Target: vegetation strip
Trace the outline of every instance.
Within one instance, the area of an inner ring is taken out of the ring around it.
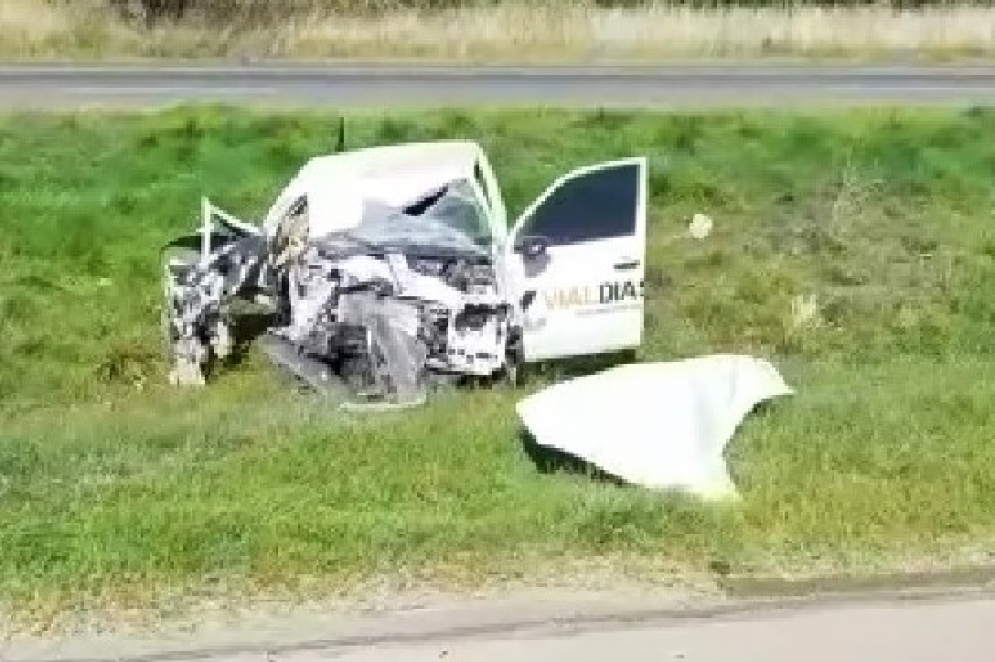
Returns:
[[[707,574],[750,576],[931,570],[988,562],[995,530],[991,323],[995,316],[995,236],[992,229],[995,112],[984,110],[676,114],[538,110],[506,112],[363,115],[348,118],[350,146],[453,137],[477,138],[491,155],[515,213],[561,173],[580,164],[645,153],[652,169],[645,360],[661,360],[713,351],[751,352],[774,359],[799,395],[753,416],[736,437],[729,457],[744,503],[717,507],[570,475],[543,475],[519,445],[511,392],[459,394],[419,411],[381,417],[342,417],[284,388],[253,352],[201,392],[166,388],[158,346],[158,246],[194,221],[202,193],[244,217],[255,218],[304,159],[334,146],[336,117],[325,114],[264,114],[219,107],[130,115],[8,115],[0,119],[0,451],[0,594],[21,615],[109,600],[146,606],[162,595],[240,593],[306,586],[318,591],[348,591],[374,581],[464,587],[534,577],[556,582],[592,563],[648,580]],[[695,211],[714,217],[715,234],[700,243],[682,237]]]

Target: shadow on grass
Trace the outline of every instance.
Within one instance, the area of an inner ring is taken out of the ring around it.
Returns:
[[[602,372],[626,364],[640,362],[640,358],[636,350],[625,350],[616,352],[594,355],[580,356],[543,361],[528,365],[523,368],[522,378],[524,383],[533,386],[547,386],[569,380]]]
[[[225,367],[234,367],[242,363],[246,358],[254,342],[275,324],[275,315],[269,311],[240,311],[233,318],[232,337],[233,344],[231,353],[224,362]]]
[[[629,487],[628,483],[620,478],[603,470],[591,463],[574,455],[561,450],[541,445],[531,433],[525,428],[520,428],[519,437],[523,450],[536,467],[539,472],[546,475],[561,473],[577,476],[582,476],[598,482],[610,484],[620,487]]]

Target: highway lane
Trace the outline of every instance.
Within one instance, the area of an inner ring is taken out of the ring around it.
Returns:
[[[861,105],[866,104],[995,105],[995,64],[936,66],[878,66],[754,64],[735,65],[691,64],[657,66],[553,66],[519,67],[489,66],[285,65],[253,65],[153,66],[141,65],[103,66],[59,65],[33,66],[0,66],[0,108],[60,108],[85,106],[150,107],[180,103],[217,102],[282,107],[430,107],[464,105],[535,105],[686,108],[715,106],[776,107],[791,105]]]

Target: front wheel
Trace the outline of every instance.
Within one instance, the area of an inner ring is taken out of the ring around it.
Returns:
[[[505,365],[500,371],[498,376],[498,380],[501,385],[508,388],[513,389],[520,387],[524,382],[524,365],[523,355],[520,344],[516,343],[508,347],[507,351]]]

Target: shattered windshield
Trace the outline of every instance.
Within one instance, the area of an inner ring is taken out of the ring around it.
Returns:
[[[360,223],[351,229],[335,233],[337,240],[327,236],[323,242],[326,245],[357,242],[367,248],[425,255],[439,255],[443,254],[482,257],[489,256],[493,248],[493,237],[486,213],[475,194],[472,184],[464,180],[458,180],[436,190],[429,192],[403,207],[392,206],[372,198],[364,198]]]
[[[441,192],[441,196],[422,213],[426,216],[452,229],[465,234],[477,245],[483,247],[489,246],[492,238],[489,224],[484,210],[480,204],[471,183],[466,180],[458,180],[446,186]]]
[[[473,217],[465,213],[465,206],[436,203],[418,216],[368,199],[364,206],[363,219],[359,225],[345,233],[349,237],[366,245],[386,250],[395,250],[405,253],[470,255],[476,257],[487,256],[490,242],[489,236],[474,232]],[[436,208],[444,210],[447,214],[436,214]]]

